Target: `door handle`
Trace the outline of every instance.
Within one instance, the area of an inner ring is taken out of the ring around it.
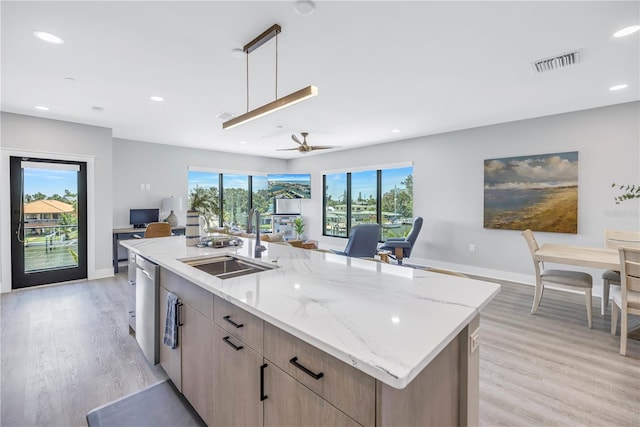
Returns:
[[[269,365],[265,364],[261,365],[260,370],[260,401],[265,401],[268,397],[268,396],[264,394],[264,372],[265,368]]]
[[[235,350],[238,351],[242,349],[243,349],[243,345],[237,346],[230,341],[229,336],[227,336],[223,338],[223,341],[227,343],[229,345]]]

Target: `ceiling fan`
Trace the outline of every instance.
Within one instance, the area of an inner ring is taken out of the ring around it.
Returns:
[[[303,141],[301,142],[298,137],[294,134],[292,134],[292,138],[299,146],[294,148],[284,149],[279,149],[276,151],[283,151],[296,150],[302,153],[305,153],[316,150],[337,148],[337,146],[317,146],[309,145],[306,139],[309,134],[308,132],[301,132],[302,138],[303,136]]]

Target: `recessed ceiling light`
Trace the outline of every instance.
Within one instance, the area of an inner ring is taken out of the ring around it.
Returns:
[[[47,32],[41,31],[34,31],[33,35],[44,41],[54,44],[63,44],[64,40],[61,38],[53,34]]]
[[[618,84],[620,85],[615,85],[609,88],[610,91],[615,91],[627,88],[629,86],[626,84]]]
[[[234,48],[231,52],[232,57],[236,59],[241,59],[245,58],[246,54],[243,49],[238,48]]]
[[[401,131],[398,129],[394,129],[390,131],[393,133],[398,133]]]
[[[309,0],[299,0],[295,2],[295,4],[294,8],[297,14],[302,15],[309,15],[313,13],[315,9],[315,5],[313,1]]]
[[[98,112],[103,112],[104,110],[104,108],[100,106],[95,106],[91,107],[92,110]]]
[[[38,110],[45,111],[49,111],[49,107],[44,106],[40,105],[36,105],[35,108]]]
[[[622,29],[614,33],[614,37],[618,38],[627,36],[639,31],[640,29],[640,25],[632,25],[634,26],[629,26]]]
[[[164,101],[164,98],[159,96],[150,96],[150,100],[154,101],[155,102],[160,102]]]
[[[64,80],[68,82],[76,82],[76,79],[72,77],[68,76],[63,78],[65,79]]]
[[[239,141],[240,144],[247,144],[247,141]]]
[[[215,117],[221,120],[223,120],[225,121],[234,117],[235,117],[235,115],[231,113],[226,112],[222,111],[224,112],[219,112]]]

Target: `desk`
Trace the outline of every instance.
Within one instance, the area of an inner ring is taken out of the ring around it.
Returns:
[[[113,229],[113,256],[112,254],[114,273],[119,273],[119,261],[123,260],[125,259],[119,259],[118,252],[118,244],[120,240],[134,239],[134,235],[144,236],[145,228],[121,228],[117,229]],[[177,226],[172,228],[172,233],[175,235],[185,235],[185,226]]]

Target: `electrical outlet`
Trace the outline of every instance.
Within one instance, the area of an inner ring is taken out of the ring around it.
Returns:
[[[469,252],[474,252],[476,251],[476,247],[475,244],[469,244]]]
[[[477,328],[470,336],[469,350],[470,354],[473,354],[478,348],[480,344],[479,341],[479,331]]]

